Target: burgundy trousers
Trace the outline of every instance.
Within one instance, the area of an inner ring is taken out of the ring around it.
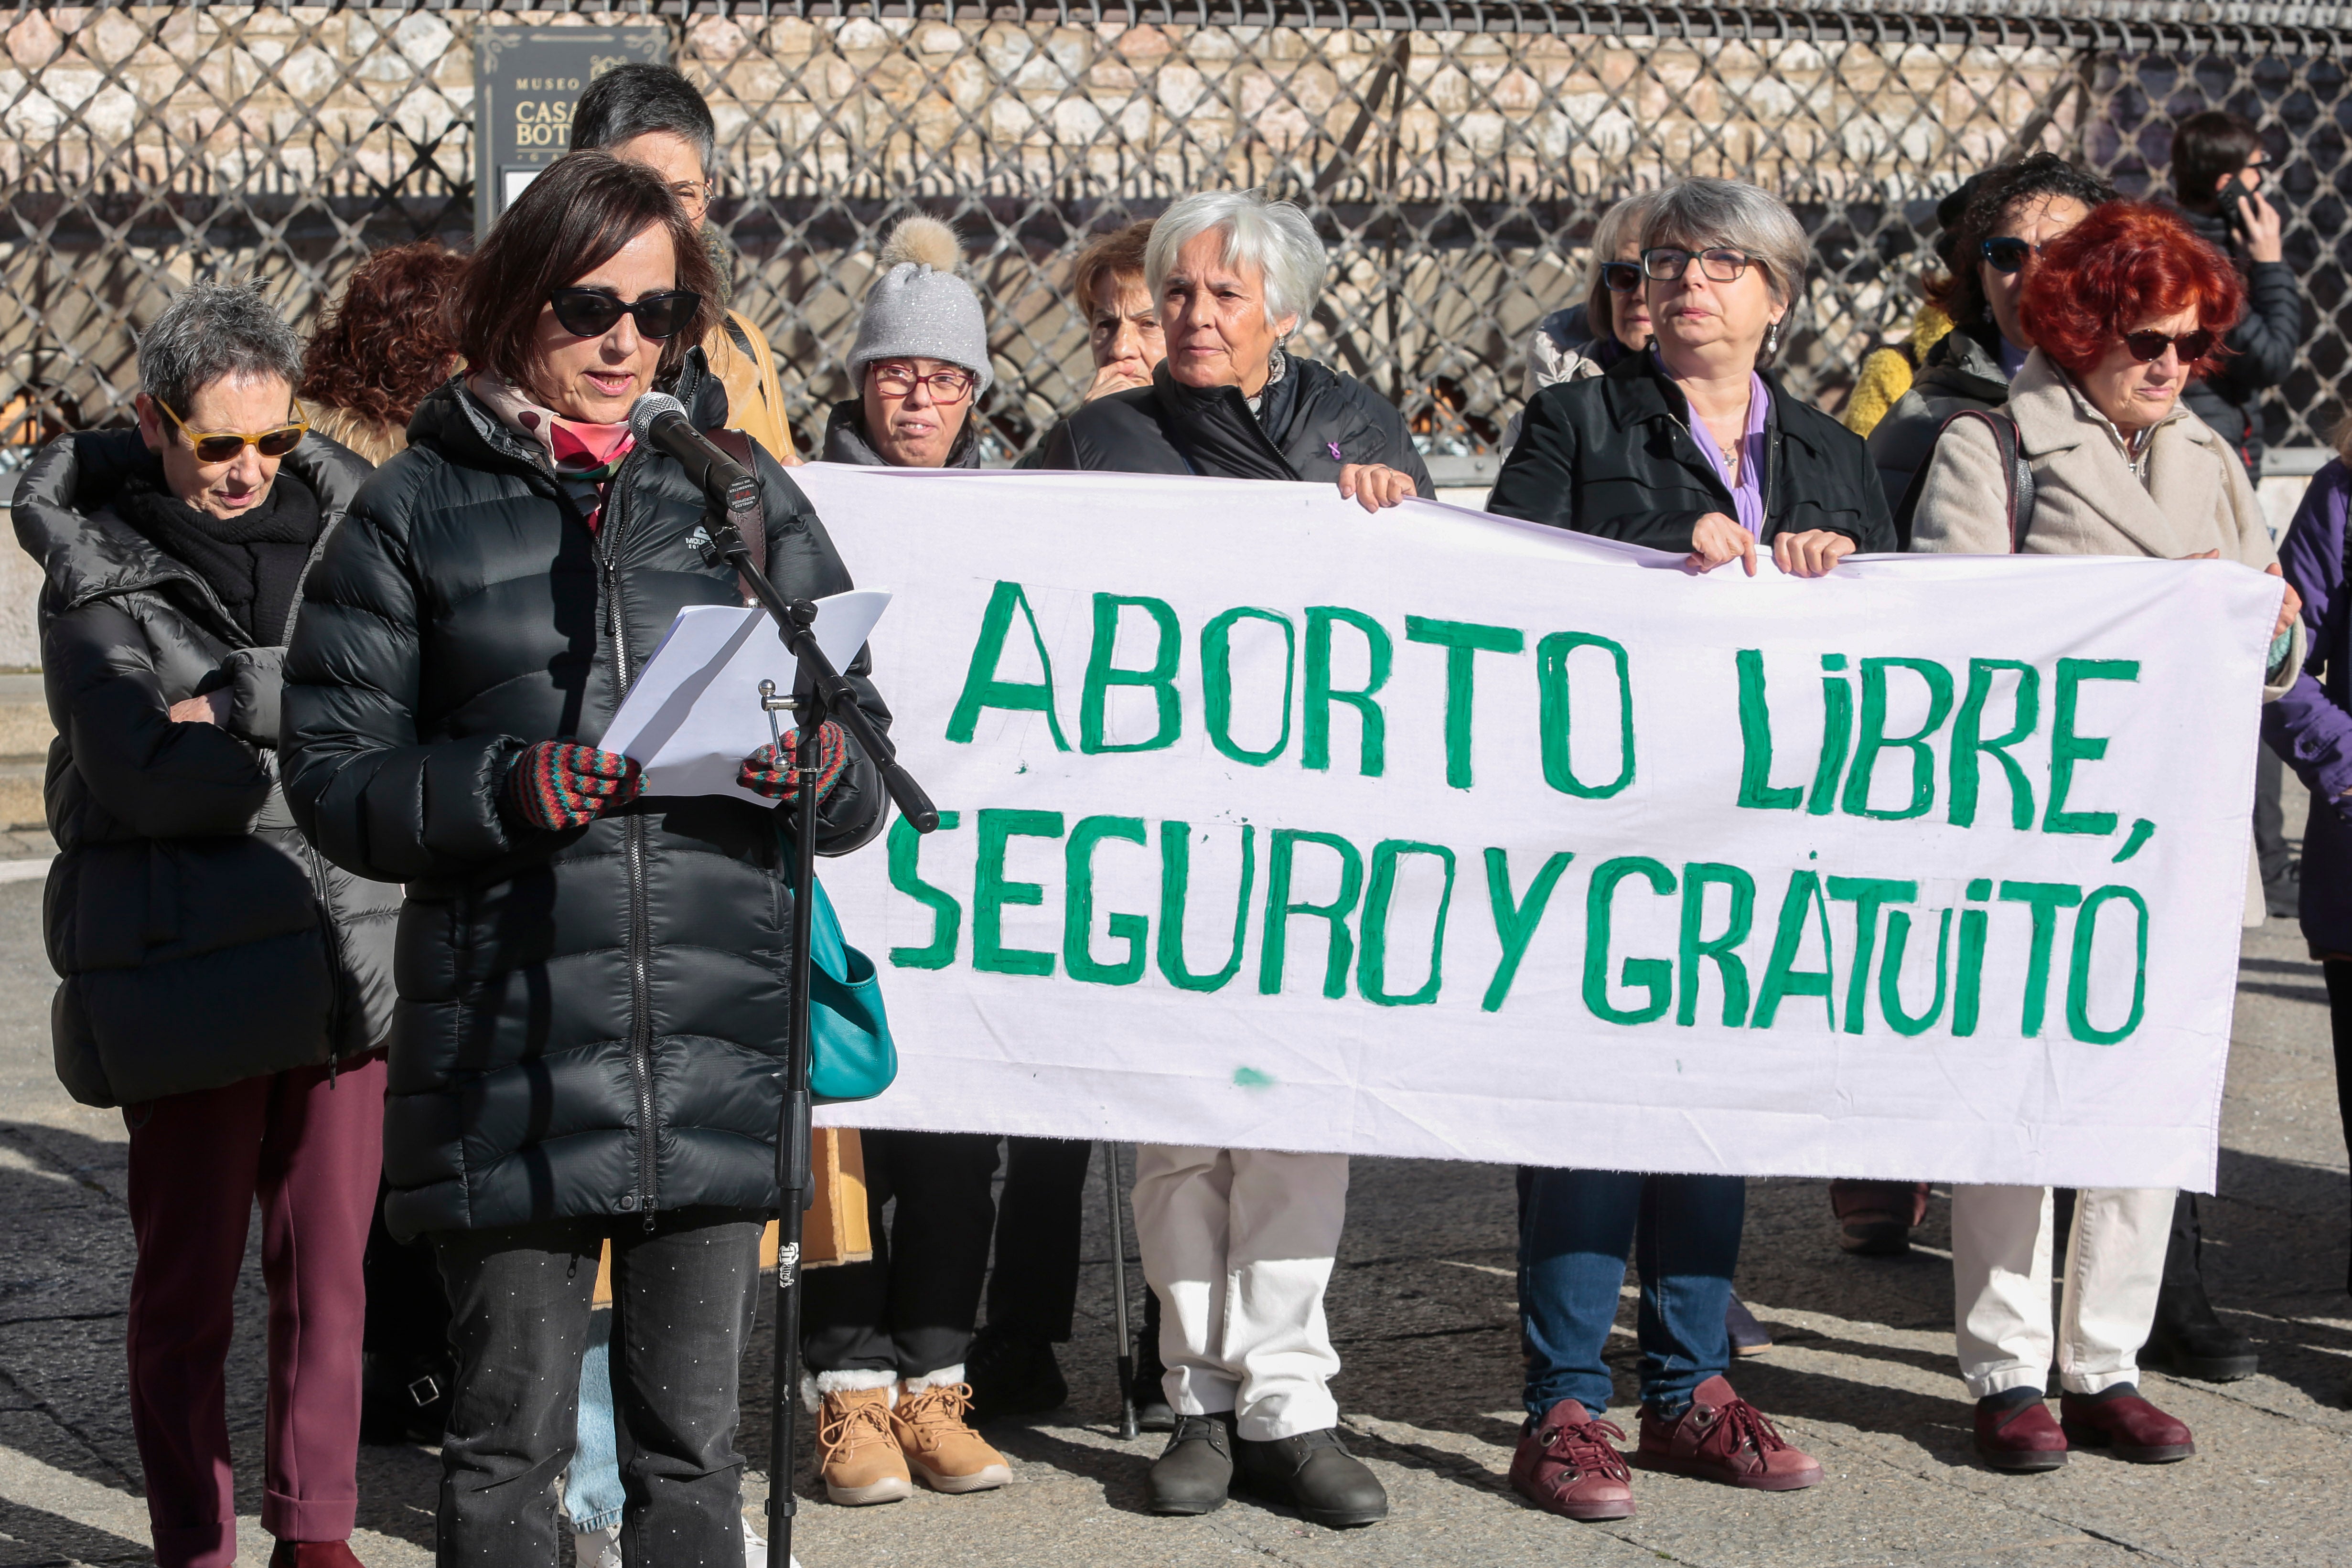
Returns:
[[[375,1056],[330,1072],[326,1067],[294,1070],[124,1108],[130,1128],[129,1198],[136,1245],[127,1335],[133,1429],[144,1472],[155,1555],[159,1568],[225,1568],[236,1559],[235,1490],[225,1410],[225,1363],[232,1334],[234,1298],[255,1201],[260,1201],[264,1273],[268,1294],[267,1438],[262,1526],[278,1539],[341,1542],[354,1528],[365,1294],[362,1264],[381,1165],[385,1062]]]

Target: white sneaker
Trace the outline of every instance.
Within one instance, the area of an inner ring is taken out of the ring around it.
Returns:
[[[623,1568],[624,1561],[619,1542],[620,1526],[615,1525],[596,1531],[574,1533],[575,1558],[579,1568]]]
[[[768,1542],[752,1527],[750,1517],[748,1513],[742,1515],[742,1524],[747,1568],[769,1568],[770,1557]],[[794,1553],[790,1559],[790,1568],[800,1568],[797,1557]]]

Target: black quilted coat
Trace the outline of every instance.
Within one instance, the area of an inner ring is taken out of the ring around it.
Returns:
[[[1255,413],[1237,386],[1193,388],[1175,381],[1165,362],[1155,370],[1151,386],[1113,393],[1086,404],[1050,432],[1037,467],[1330,483],[1350,464],[1384,464],[1412,476],[1421,497],[1434,498],[1434,486],[1401,413],[1364,382],[1285,351],[1283,378],[1267,382]]]
[[[645,798],[582,829],[552,832],[524,825],[500,806],[502,779],[517,753],[541,738],[597,739],[680,608],[740,602],[734,574],[708,549],[704,499],[674,459],[642,447],[624,461],[592,533],[530,444],[454,382],[425,399],[410,424],[410,447],[377,472],[312,575],[287,671],[286,777],[296,816],[331,860],[363,874],[404,882],[384,1145],[388,1221],[399,1234],[703,1207],[772,1207],[778,1062],[785,1039],[790,894],[772,811],[733,798]],[[817,596],[848,589],[851,578],[799,489],[761,453],[771,576],[787,595]],[[886,801],[871,762],[856,756],[818,824],[820,852],[846,853],[879,832]],[[693,350],[676,392],[705,429],[724,421],[725,395]],[[850,672],[877,723],[887,722],[861,655]]]
[[[392,944],[398,891],[331,867],[298,833],[278,781],[280,646],[256,646],[194,571],[168,557],[114,514],[110,504],[131,473],[154,466],[135,430],[68,434],[47,445],[26,471],[13,510],[18,538],[46,574],[39,611],[46,694],[57,730],[45,779],[47,818],[60,850],[47,885],[44,912],[48,956],[63,980],[53,999],[52,1040],[59,1079],[77,1100],[98,1106],[136,1103],[362,1053],[380,1046],[390,1018]],[[304,484],[318,497],[326,541],[370,470],[361,458],[314,434],[282,464],[277,483]],[[232,694],[225,725],[172,723],[170,705],[218,687]]]

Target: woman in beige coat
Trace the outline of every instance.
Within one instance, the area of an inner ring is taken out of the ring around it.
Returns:
[[[1916,513],[1913,548],[1923,551],[2229,559],[2275,574],[2280,567],[2244,467],[2224,441],[2179,402],[2183,387],[2212,365],[2221,338],[2242,310],[2244,292],[2231,266],[2164,208],[2115,201],[2043,246],[2029,270],[2020,310],[2038,346],[2012,383],[2006,413],[2032,481],[2030,511],[2015,517],[2020,489],[1987,419],[1961,418],[1948,426],[1937,445]],[[1953,1240],[1958,1350],[1976,1411],[1976,1449],[1997,1470],[2042,1470],[2064,1464],[2071,1442],[2144,1464],[2182,1459],[2195,1451],[2189,1428],[2137,1395],[2137,1358],[2155,1317],[2177,1195],[2169,1189],[2083,1189],[2064,1262],[2063,1299],[2054,1333],[2051,1312],[2053,1201],[2048,1188],[1965,1185],[1954,1188]],[[2299,602],[2289,588],[2273,625],[2265,701],[2281,695],[2301,664]],[[2053,1421],[2042,1400],[2054,1348],[2062,1385],[2061,1419]]]

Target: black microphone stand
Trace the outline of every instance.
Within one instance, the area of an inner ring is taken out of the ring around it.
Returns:
[[[787,1044],[776,1145],[780,1201],[770,1460],[769,1562],[772,1568],[790,1564],[796,1500],[793,1484],[800,1354],[799,1264],[804,1211],[811,1200],[810,989],[814,888],[816,771],[798,766],[793,798],[799,830],[792,835],[794,852]],[[918,833],[937,828],[939,813],[919,786],[897,761],[895,747],[857,705],[855,690],[824,656],[813,632],[818,608],[809,601],[783,599],[754,559],[731,514],[711,530],[715,546],[776,622],[781,639],[795,660],[794,692],[788,707],[794,716],[796,759],[814,757],[822,724],[832,719],[878,768],[886,789]],[[743,498],[756,507],[755,492]]]

